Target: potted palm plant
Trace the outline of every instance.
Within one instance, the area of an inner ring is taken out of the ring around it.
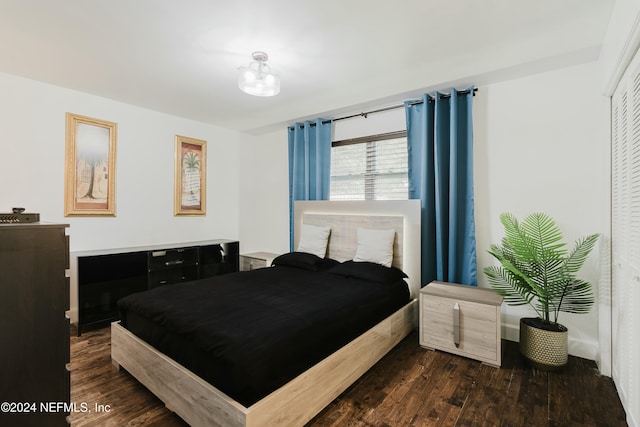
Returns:
[[[595,302],[590,282],[575,277],[598,239],[598,234],[593,234],[577,240],[572,251],[567,251],[560,228],[550,216],[544,213],[534,213],[526,217],[521,224],[511,213],[504,213],[499,217],[506,233],[500,245],[492,244],[488,252],[499,261],[500,266],[490,266],[483,269],[490,285],[498,294],[503,296],[508,305],[516,306],[529,305],[535,310],[537,317],[520,319],[520,352],[532,365],[545,370],[555,370],[564,367],[568,360],[568,329],[557,321],[560,312],[575,313],[587,313]]]

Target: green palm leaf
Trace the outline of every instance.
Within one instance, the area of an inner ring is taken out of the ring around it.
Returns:
[[[598,238],[597,234],[590,235],[577,241],[571,252],[567,251],[560,228],[550,216],[544,213],[534,213],[528,216],[520,224],[513,214],[505,213],[499,217],[506,233],[500,245],[492,244],[488,251],[501,265],[488,267],[484,269],[490,285],[497,293],[503,296],[508,305],[522,305],[529,304],[543,320],[557,322],[559,312],[584,313],[589,311],[594,302],[591,284],[576,277],[594,246]],[[554,316],[551,321],[551,312]]]

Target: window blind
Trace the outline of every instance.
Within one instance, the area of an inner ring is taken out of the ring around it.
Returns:
[[[330,200],[400,200],[408,198],[408,169],[406,132],[395,133],[362,138],[346,141],[334,142],[332,149],[331,159]]]

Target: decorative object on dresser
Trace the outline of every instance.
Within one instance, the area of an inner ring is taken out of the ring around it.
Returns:
[[[19,207],[13,207],[11,213],[0,213],[0,223],[34,223],[40,221],[40,217],[39,213],[25,213],[25,208]]]
[[[253,252],[255,253],[240,254],[240,271],[250,271],[257,268],[262,268],[270,266],[274,258],[276,258],[279,254],[272,253],[268,252]]]
[[[94,327],[102,327],[119,318],[119,314],[116,304],[119,299],[132,293],[142,291],[164,285],[195,280],[226,273],[239,271],[239,242],[228,240],[210,240],[206,241],[186,243],[180,246],[161,245],[104,251],[76,252],[72,254],[72,265],[77,272],[78,318],[77,324],[78,336],[84,330]]]
[[[568,328],[557,322],[559,312],[578,313],[588,313],[594,302],[594,298],[590,283],[576,277],[598,238],[598,234],[593,234],[577,240],[573,249],[569,252],[565,249],[560,228],[550,216],[544,213],[534,213],[526,217],[521,224],[511,213],[504,213],[499,217],[506,233],[500,245],[492,244],[488,252],[500,262],[500,266],[491,266],[483,269],[496,293],[505,297],[507,304],[516,306],[529,304],[535,311],[538,318],[520,318],[520,350],[524,357],[534,366],[540,369],[553,370],[561,369],[568,363]]]
[[[70,353],[69,320],[64,313],[69,307],[69,282],[66,274],[69,264],[68,238],[66,234],[66,224],[39,223],[35,224],[0,224],[0,400],[3,406],[0,412],[0,426],[66,426],[70,399],[70,374],[69,369]]]
[[[475,287],[434,281],[421,289],[420,294],[420,345],[427,348],[440,350],[478,360],[495,367],[500,367],[502,354],[501,337],[501,315],[500,308],[503,298],[490,289],[484,289]]]

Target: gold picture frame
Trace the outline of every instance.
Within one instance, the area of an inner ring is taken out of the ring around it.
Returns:
[[[175,174],[174,197],[174,215],[206,215],[206,141],[179,135],[175,135]]]
[[[117,123],[97,119],[66,112],[66,146],[65,169],[65,216],[116,216],[115,199],[115,187]]]

